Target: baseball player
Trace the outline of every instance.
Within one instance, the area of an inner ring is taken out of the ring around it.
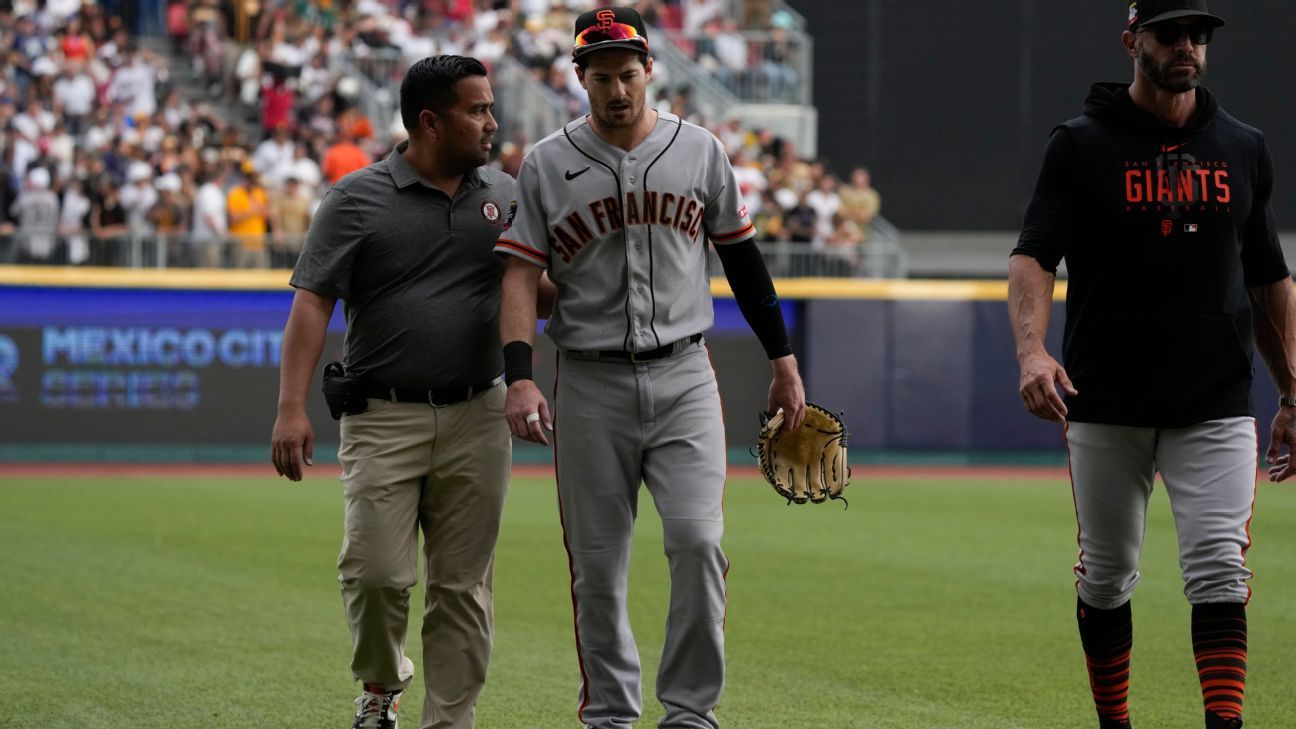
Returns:
[[[1135,70],[1132,84],[1094,84],[1082,115],[1055,128],[1010,266],[1009,309],[1021,369],[1020,394],[1028,411],[1047,420],[1065,423],[1078,526],[1077,619],[1100,728],[1130,727],[1128,699],[1133,632],[1131,607],[1153,478],[1160,471],[1174,513],[1185,594],[1191,606],[1191,634],[1208,729],[1241,728],[1246,673],[1249,523],[1254,503],[1258,440],[1251,402],[1253,338],[1282,396],[1269,433],[1270,480],[1283,481],[1294,473],[1289,451],[1296,442],[1296,330],[1291,280],[1276,236],[1270,202],[1274,174],[1263,134],[1226,113],[1202,84],[1208,43],[1223,20],[1208,12],[1205,0],[1139,0],[1131,3],[1123,44]],[[1044,350],[1056,266],[1065,257],[1069,273],[1062,366]]]
[[[752,239],[754,233],[725,153],[715,136],[674,116],[645,108],[645,91],[653,69],[643,22],[633,9],[605,7],[578,16],[573,59],[592,112],[538,143],[522,164],[516,211],[494,250],[508,256],[502,295],[501,327],[508,391],[505,414],[514,435],[547,444],[546,429],[554,434],[560,511],[570,563],[581,688],[578,717],[586,728],[630,728],[641,714],[640,664],[626,609],[627,572],[640,483],[646,484],[661,517],[671,580],[669,615],[656,693],[666,711],[660,727],[701,729],[718,727],[714,711],[723,690],[726,556],[721,552],[723,486],[726,472],[724,429],[716,379],[701,335],[713,321],[706,262],[706,240],[714,243],[739,304],[773,364],[768,408],[783,409],[792,428],[804,418],[804,392],[773,285]],[[559,291],[546,330],[559,350],[554,412],[531,378],[537,280],[545,269]]]

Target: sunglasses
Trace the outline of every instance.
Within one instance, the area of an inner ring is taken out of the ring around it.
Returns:
[[[1213,38],[1214,26],[1203,24],[1180,25],[1175,23],[1166,22],[1144,27],[1138,30],[1152,33],[1160,45],[1167,46],[1174,46],[1186,35],[1191,43],[1196,46],[1207,45]]]
[[[646,47],[647,43],[646,38],[640,36],[636,28],[631,25],[613,22],[605,26],[591,26],[577,35],[575,41],[575,49],[611,41],[633,41],[641,43]]]

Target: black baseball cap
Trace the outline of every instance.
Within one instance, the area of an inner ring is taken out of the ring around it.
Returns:
[[[614,48],[624,48],[647,54],[649,49],[645,25],[639,13],[631,7],[599,7],[581,14],[575,22],[573,61],[596,51]]]
[[[1133,31],[1148,25],[1180,18],[1197,17],[1205,19],[1215,27],[1224,26],[1225,20],[1208,12],[1206,0],[1131,0],[1129,4],[1129,30]]]

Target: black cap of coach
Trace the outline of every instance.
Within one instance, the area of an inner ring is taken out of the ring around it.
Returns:
[[[1206,0],[1131,0],[1129,4],[1129,30],[1134,31],[1147,25],[1181,18],[1198,17],[1206,19],[1215,27],[1224,26],[1225,20],[1208,12]]]
[[[645,25],[639,13],[631,7],[599,7],[581,14],[575,22],[573,62],[596,51],[614,48],[623,48],[649,54],[649,48]]]

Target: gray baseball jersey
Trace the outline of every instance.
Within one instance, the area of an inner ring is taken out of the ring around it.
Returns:
[[[658,697],[666,711],[661,726],[713,727],[724,682],[723,639],[727,561],[721,549],[725,472],[724,426],[715,375],[703,344],[695,338],[713,322],[705,240],[722,245],[747,240],[754,234],[723,147],[709,131],[662,113],[649,136],[629,153],[601,139],[583,118],[538,143],[522,164],[517,204],[495,249],[546,268],[559,291],[546,330],[560,350],[553,425],[560,514],[571,563],[581,681],[580,723],[594,729],[625,729],[641,716],[640,664],[626,606],[627,572],[640,484],[645,484],[661,517],[672,585],[670,611],[657,682]],[[624,352],[636,352],[650,359],[631,361]]]
[[[583,117],[538,143],[524,162],[518,178],[519,197],[495,252],[518,256],[546,268],[561,294],[545,330],[560,349],[645,351],[710,329],[714,317],[706,261],[706,238],[719,245],[744,241],[755,234],[722,144],[708,130],[662,112],[652,133],[630,153],[601,139]]]

